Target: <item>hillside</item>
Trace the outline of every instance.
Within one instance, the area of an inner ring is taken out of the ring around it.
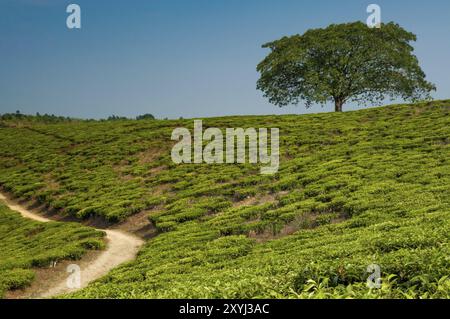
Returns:
[[[36,278],[35,270],[49,267],[51,263],[55,264],[64,260],[78,260],[85,255],[87,250],[104,248],[103,238],[104,234],[91,228],[74,223],[49,222],[45,223],[31,220],[21,217],[19,213],[12,211],[0,203],[0,298],[9,290],[27,288]]]
[[[107,277],[68,297],[169,298],[253,298],[424,297],[450,297],[449,265],[450,199],[450,100],[429,103],[392,106],[342,113],[278,116],[243,116],[203,119],[203,127],[280,127],[280,170],[273,176],[260,175],[258,165],[240,164],[174,164],[170,157],[172,129],[180,126],[192,129],[193,120],[164,120],[72,121],[48,124],[37,121],[6,120],[0,123],[0,184],[5,191],[21,199],[36,200],[61,214],[83,219],[100,219],[109,223],[136,223],[129,229],[147,239],[136,260],[114,270]],[[381,289],[370,290],[366,287],[367,267],[373,263],[380,266],[383,279]]]

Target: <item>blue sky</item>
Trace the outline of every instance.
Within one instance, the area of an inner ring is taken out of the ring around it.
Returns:
[[[256,89],[257,74],[256,66],[268,52],[260,45],[283,36],[306,32],[308,28],[323,27],[333,23],[367,20],[366,6],[372,2],[381,5],[383,22],[394,21],[418,35],[416,53],[429,79],[437,85],[436,98],[450,98],[450,2],[446,0],[411,1],[350,0],[346,1],[320,0],[311,1],[291,0],[61,0],[0,0],[0,113],[13,112],[18,109],[25,113],[46,113],[87,118],[102,118],[112,114],[132,117],[144,113],[151,113],[160,118],[196,117],[243,114],[277,114],[331,111],[332,107],[305,109],[303,105],[291,106],[281,109],[268,103]],[[82,30],[69,30],[66,26],[66,6],[71,3],[80,4],[82,11]],[[358,105],[347,105],[345,109],[357,109]]]

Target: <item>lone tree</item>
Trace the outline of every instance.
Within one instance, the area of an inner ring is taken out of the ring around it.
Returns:
[[[297,104],[304,99],[307,108],[316,103],[323,105],[327,102],[334,102],[336,112],[342,112],[343,104],[349,101],[359,102],[363,104],[380,102],[387,97],[393,99],[398,97],[414,101],[430,98],[430,92],[436,89],[434,85],[425,80],[425,74],[420,67],[410,42],[416,41],[416,36],[394,23],[382,24],[380,28],[370,28],[361,22],[356,22],[347,24],[331,25],[327,28],[309,30],[305,34],[286,37],[263,45],[263,48],[270,48],[271,52],[256,68],[261,75],[256,87],[261,90],[270,102],[281,107],[290,104]]]

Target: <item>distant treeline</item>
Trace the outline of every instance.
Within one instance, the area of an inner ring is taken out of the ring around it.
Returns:
[[[97,121],[93,119],[81,119],[61,116],[57,116],[53,114],[41,114],[38,112],[34,115],[22,114],[19,110],[14,113],[10,113],[0,114],[0,120],[7,121],[18,121],[43,122],[48,123],[82,121]],[[105,119],[100,119],[99,121],[107,121],[128,120],[132,120],[134,119],[121,116],[112,115]],[[155,120],[156,118],[151,114],[146,114],[136,116],[135,120]]]
[[[34,115],[23,114],[19,111],[14,112],[16,113],[10,113],[0,114],[0,120],[9,121],[15,121],[17,120],[21,121],[40,122],[44,122],[48,123],[55,122],[63,122],[78,121],[78,119],[67,117],[61,116],[57,116],[53,114],[43,114],[43,115],[38,112]]]
[[[155,120],[155,117],[151,114],[142,114],[144,115],[140,115],[135,118],[137,120]],[[105,119],[109,121],[120,120],[129,120],[131,119],[126,117],[120,116],[112,115]]]

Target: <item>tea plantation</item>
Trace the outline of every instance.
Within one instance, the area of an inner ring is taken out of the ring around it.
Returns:
[[[67,223],[53,222],[45,223],[33,221],[26,218],[21,217],[19,213],[12,211],[0,203],[0,298],[8,290],[23,288],[31,284],[35,276],[35,274],[32,268],[49,267],[52,262],[57,262],[61,260],[76,260],[82,257],[85,252],[89,249],[100,249],[104,247],[104,243],[102,239],[104,233],[91,228],[82,226],[77,223]]]
[[[26,119],[11,119],[0,121],[0,184],[4,190],[20,198],[36,200],[62,213],[82,219],[93,217],[102,218],[111,223],[119,222],[136,213],[145,214],[158,230],[158,235],[147,241],[135,261],[123,265],[84,289],[66,297],[97,298],[438,298],[450,298],[450,101],[437,101],[428,103],[390,106],[343,113],[277,116],[241,116],[203,119],[204,130],[208,127],[264,127],[280,129],[280,169],[276,175],[261,176],[258,165],[242,164],[174,164],[170,158],[172,130],[177,127],[193,128],[193,120],[164,120],[70,121],[47,123]],[[381,269],[381,287],[369,289],[366,282],[370,274],[366,270],[373,263]]]

